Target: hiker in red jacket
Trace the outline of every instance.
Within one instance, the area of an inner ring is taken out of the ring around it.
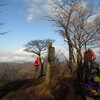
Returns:
[[[83,57],[85,66],[86,64],[89,70],[90,69],[93,67],[92,64],[96,58],[96,56],[94,52],[89,48],[88,49],[88,50],[84,52]]]
[[[93,62],[96,58],[95,54],[90,48],[85,52],[84,52],[83,56],[84,62]]]
[[[96,58],[96,56],[94,52],[89,48],[88,50],[84,52],[83,56],[84,62],[82,69],[82,78],[84,82],[85,82],[89,75],[90,75],[89,72],[90,74],[93,67],[93,63]]]
[[[37,58],[34,63],[34,65],[35,69],[36,67],[35,72],[36,77],[38,77],[39,72],[39,68],[41,65],[41,60],[40,56],[37,56]]]
[[[37,58],[34,63],[34,66],[37,70],[41,64],[41,61],[40,56],[37,56]]]

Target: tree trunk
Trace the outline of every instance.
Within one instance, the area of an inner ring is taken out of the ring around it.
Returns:
[[[50,54],[50,47],[52,47],[52,43],[48,43],[48,58],[47,67],[46,76],[46,80],[45,81],[48,85],[50,83],[51,79],[51,69],[52,65],[51,67]]]
[[[41,63],[41,67],[40,74],[41,78],[43,75],[43,63]]]
[[[46,79],[46,84],[49,84],[51,80],[51,62],[49,62],[48,61],[47,66]]]
[[[76,63],[73,52],[73,48],[72,45],[69,44],[69,67],[71,71],[72,72],[75,68],[76,70]]]
[[[71,73],[72,71],[72,57],[71,54],[72,56],[71,48],[72,50],[72,46],[69,44],[69,66]]]
[[[80,67],[81,69],[82,65],[82,56],[81,49],[80,47],[77,51],[77,61],[78,67]]]
[[[72,53],[71,57],[72,55],[73,65],[73,71],[76,70],[77,66],[74,55],[73,51],[73,47],[71,51]]]
[[[78,68],[77,77],[79,79],[81,79],[82,73],[82,59],[81,48],[78,50],[77,51],[77,64]]]
[[[86,42],[85,44],[85,51],[87,51]]]
[[[43,75],[43,64],[42,59],[41,61],[40,72],[39,74],[41,78]],[[41,59],[41,57],[40,53],[39,52],[38,57],[39,55]]]

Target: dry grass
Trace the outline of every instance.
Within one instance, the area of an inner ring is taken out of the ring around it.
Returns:
[[[71,74],[67,74],[63,76],[66,78],[71,78],[73,76]]]
[[[4,83],[0,83],[0,87],[2,87],[5,83],[6,85],[6,82]]]
[[[35,94],[41,98],[41,99],[46,100],[54,100],[54,96],[52,95],[50,86],[45,84],[45,83],[38,85],[36,89],[38,91],[35,91]]]
[[[9,92],[3,99],[0,100],[76,100],[74,99],[78,100],[82,100],[82,99],[81,95],[76,95],[76,93],[74,85],[74,81],[76,78],[76,72],[72,73],[74,74],[65,74],[63,78],[62,75],[54,75],[52,78],[51,82],[48,84],[46,84],[44,80],[45,80],[45,77],[36,79],[37,80],[29,80],[25,81],[25,85],[24,83],[19,89]],[[78,88],[77,85],[76,88]]]

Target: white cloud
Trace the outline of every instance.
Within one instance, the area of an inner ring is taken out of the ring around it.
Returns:
[[[28,8],[24,11],[26,12],[24,12],[27,17],[27,20],[31,22],[38,18],[39,19],[43,17],[48,14],[51,14],[51,10],[52,6],[51,3],[52,5],[52,0],[20,0],[28,6]],[[58,0],[61,1],[63,0]]]
[[[35,58],[36,60],[36,55],[32,54],[33,53],[24,52],[23,49],[18,50],[13,52],[4,51],[0,51],[0,62],[34,62]],[[55,53],[59,53],[62,54],[63,57],[63,53],[65,57],[68,58],[68,53],[69,53],[67,48],[66,48],[63,46],[54,46],[55,48]],[[100,58],[100,51],[99,53],[100,49],[94,49],[96,48],[92,49],[95,53],[97,57],[96,61],[97,59],[97,62]],[[44,55],[47,54],[46,52]],[[61,59],[61,56],[60,57]]]
[[[51,4],[52,4],[52,0],[19,0],[17,1],[21,1],[27,5],[27,9],[24,11],[23,11],[27,17],[27,20],[31,22],[35,20],[35,19],[39,19],[46,15],[50,14],[51,16],[51,8],[53,8]],[[82,4],[83,5],[77,6],[82,8],[80,9],[86,8],[86,5],[89,3],[85,2],[82,2]],[[58,0],[57,1],[61,2],[64,0]]]
[[[32,55],[32,54],[24,51],[25,48],[23,48],[21,49],[13,52],[13,53],[21,55]]]
[[[35,5],[32,5],[32,7],[27,9],[28,15],[27,17],[28,21],[33,21],[33,19],[42,15],[44,13],[39,9],[40,8]]]
[[[68,48],[67,48],[63,46],[54,46],[55,48],[55,52],[57,53],[64,54],[64,56],[68,58],[69,52],[68,53]]]
[[[25,15],[27,16],[27,20],[31,22],[38,18],[38,19],[42,17],[47,14],[48,14],[48,11],[49,13],[51,9],[50,6],[51,0],[20,0],[23,2],[28,5],[28,7],[24,13],[27,13]]]
[[[33,56],[33,54],[29,53],[23,51],[23,49],[21,49],[13,52],[8,52],[8,51],[0,51],[0,62],[33,62],[35,60],[35,55]],[[32,57],[33,56],[33,57]],[[34,57],[34,58],[33,57]]]
[[[13,52],[4,51],[0,51],[0,62],[34,62],[35,58],[36,60],[36,55],[32,53],[30,53],[23,51],[24,48],[21,49]],[[65,48],[66,47],[60,46],[54,46],[55,48],[55,52],[59,52],[60,50],[60,53],[64,53],[65,55],[66,56],[68,52],[67,51]],[[44,55],[47,54],[46,52]],[[43,55],[42,54],[42,56],[43,56]]]

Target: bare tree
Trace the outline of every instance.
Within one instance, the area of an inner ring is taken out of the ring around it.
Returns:
[[[27,48],[23,50],[27,52],[33,53],[41,57],[41,54],[47,49],[48,43],[52,43],[56,40],[46,39],[44,40],[34,40],[29,42],[24,46]],[[40,76],[43,76],[43,63],[41,63],[41,65]]]
[[[0,7],[7,5],[8,4],[4,3],[4,0],[0,0]],[[5,34],[9,32],[0,32],[0,35],[4,35]],[[0,27],[5,24],[1,22],[0,23]],[[2,12],[3,11],[0,11],[0,15]]]
[[[37,55],[41,56],[41,53],[45,51],[49,42],[53,43],[55,40],[47,39],[43,40],[35,40],[31,41],[26,44],[25,43],[25,47],[24,51],[36,54]]]
[[[61,36],[63,36],[65,42],[67,42],[69,47],[69,62],[72,69],[72,64],[73,62],[75,67],[78,63],[78,67],[81,66],[82,62],[82,55],[81,50],[84,45],[85,47],[87,43],[92,40],[93,42],[93,37],[94,39],[100,29],[100,24],[99,17],[96,17],[97,13],[95,12],[93,7],[89,4],[91,3],[84,2],[81,0],[70,0],[70,2],[65,1],[65,0],[62,2],[58,2],[55,0],[53,0],[54,7],[53,8],[52,13],[53,11],[53,16],[50,16],[52,15],[46,17],[48,21],[49,21],[53,22],[56,27],[58,27],[57,30],[58,28],[57,32],[59,32]],[[77,64],[75,58],[73,52],[74,54],[74,50],[76,51],[77,57]],[[93,18],[95,20],[92,20]],[[92,24],[91,22],[92,21]]]

